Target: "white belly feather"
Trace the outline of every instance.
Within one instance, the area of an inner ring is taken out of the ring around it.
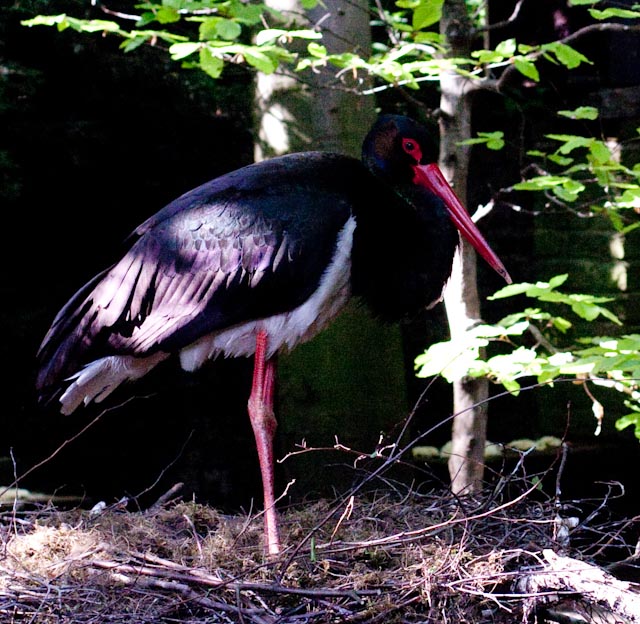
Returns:
[[[351,253],[355,220],[352,216],[347,222],[339,234],[334,257],[322,276],[319,286],[309,299],[293,310],[266,318],[244,323],[204,336],[180,351],[180,360],[182,368],[188,371],[196,370],[207,360],[222,354],[233,357],[253,355],[255,348],[256,331],[265,330],[268,336],[268,358],[282,350],[291,350],[298,344],[308,341],[316,335],[339,313],[350,298]]]

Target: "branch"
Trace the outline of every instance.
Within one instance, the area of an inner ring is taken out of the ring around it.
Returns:
[[[524,0],[518,0],[511,15],[505,20],[491,24],[489,24],[483,28],[477,29],[477,32],[487,32],[508,26],[509,25],[514,23],[518,18],[522,7],[524,3]]]
[[[517,583],[517,589],[523,593],[534,595],[534,601],[538,594],[553,591],[579,593],[586,601],[606,605],[613,613],[629,622],[634,623],[640,622],[640,595],[632,589],[632,584],[617,579],[598,567],[586,562],[558,555],[551,550],[543,550],[543,554],[546,561],[543,565],[543,569],[523,577]]]
[[[607,22],[605,23],[599,23],[588,25],[561,39],[557,40],[557,43],[568,44],[594,33],[615,32],[640,32],[640,25],[632,26],[617,23]],[[482,86],[500,93],[506,81],[516,69],[515,65],[511,64],[505,70],[498,80],[484,82]],[[540,51],[532,55],[534,60],[541,56],[544,52]]]

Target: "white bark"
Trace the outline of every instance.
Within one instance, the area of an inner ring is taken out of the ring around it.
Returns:
[[[451,455],[449,461],[449,469],[452,490],[457,493],[469,493],[480,490],[484,471],[484,450],[486,439],[488,383],[483,379],[462,378],[453,383],[455,417],[453,422]],[[466,206],[470,148],[459,143],[472,137],[470,85],[468,79],[452,72],[443,74],[441,78],[441,140],[439,164],[445,176],[450,182],[464,205]],[[480,319],[480,306],[477,287],[475,250],[464,240],[456,257],[451,278],[445,292],[445,302],[451,337],[455,338],[473,326]],[[445,35],[450,46],[452,56],[468,56],[470,31],[465,4],[462,0],[447,0],[444,4],[440,31]]]

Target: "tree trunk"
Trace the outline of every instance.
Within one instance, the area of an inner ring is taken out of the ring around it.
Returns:
[[[368,453],[374,449],[381,431],[388,431],[406,415],[407,402],[401,337],[399,327],[382,327],[362,309],[350,306],[331,326],[309,343],[298,347],[279,362],[279,439],[284,453],[290,452],[304,439],[309,447],[331,447],[337,439],[345,445]],[[256,150],[257,159],[294,151],[315,150],[335,151],[360,158],[363,137],[375,119],[374,98],[360,96],[349,90],[355,79],[350,72],[337,81],[331,69],[301,80],[294,75],[259,76],[257,82],[256,125],[259,129],[259,139]],[[323,34],[322,44],[331,52],[357,51],[367,57],[370,49],[370,31],[368,6],[365,0],[328,0],[306,14],[312,26],[320,22]],[[309,493],[319,485],[325,489],[351,483],[352,475],[345,479],[326,471],[338,469],[343,460],[317,453],[304,453],[288,459],[283,471],[297,481],[292,495]],[[280,11],[293,11],[299,17],[304,11],[287,0],[270,0],[269,4]],[[320,468],[332,463],[332,468]]]
[[[338,81],[333,70],[327,69],[304,77],[304,81],[292,74],[258,75],[256,104],[259,135],[256,150],[256,160],[288,152],[310,150],[336,151],[359,157],[364,133],[373,122],[375,115],[373,98],[356,95],[352,90],[355,79],[348,72]],[[297,0],[268,0],[266,4],[288,15],[305,15],[303,27],[321,26],[323,36],[322,43],[331,52],[353,51],[366,56],[370,53],[371,43],[368,6],[365,1],[330,0],[305,13]]]
[[[483,458],[486,435],[488,380],[477,378],[462,378],[454,382],[454,414],[451,455],[449,461],[449,469],[452,490],[457,493],[470,493],[480,488],[484,470]],[[441,75],[441,130],[440,167],[462,201],[466,206],[470,148],[459,143],[471,137],[471,86],[468,79],[452,72]],[[445,292],[445,302],[452,340],[464,333],[480,320],[480,307],[476,277],[476,252],[463,238],[461,246],[456,256],[452,275]],[[469,57],[471,29],[464,0],[445,0],[441,22],[441,33],[445,35],[452,57]]]

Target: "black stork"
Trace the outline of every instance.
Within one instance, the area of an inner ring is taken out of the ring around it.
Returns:
[[[274,492],[272,443],[276,427],[273,405],[276,355],[312,338],[338,314],[351,296],[360,297],[382,321],[395,321],[440,299],[461,233],[502,277],[510,281],[507,271],[473,223],[436,165],[429,163],[429,138],[424,127],[404,116],[382,115],[363,141],[362,161],[339,154],[315,152],[297,153],[246,166],[188,191],[135,229],[136,238],[123,258],[80,289],[57,315],[40,348],[37,387],[41,402],[59,398],[62,414],[70,414],[82,404],[102,401],[123,383],[141,378],[162,361],[177,354],[184,370],[193,371],[215,356],[254,356],[254,375],[247,408],[256,440],[264,492],[265,548],[274,555],[280,550]]]

